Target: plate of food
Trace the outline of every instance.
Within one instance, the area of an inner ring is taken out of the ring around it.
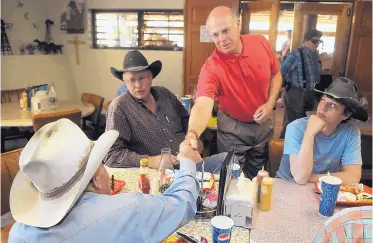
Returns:
[[[363,206],[372,205],[372,190],[373,189],[368,186],[361,184],[356,184],[358,183],[351,185],[341,185],[337,200],[336,205],[343,206]],[[320,183],[315,183],[315,192],[320,194],[322,192]]]

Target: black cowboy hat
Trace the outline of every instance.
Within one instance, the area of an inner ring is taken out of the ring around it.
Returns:
[[[368,116],[366,100],[363,98],[359,99],[357,92],[357,87],[355,81],[343,77],[339,77],[334,79],[328,87],[326,87],[320,82],[316,83],[314,87],[315,91],[328,95],[332,97],[337,101],[343,104],[349,108],[352,113],[351,118],[353,118],[365,122],[368,120]]]
[[[118,70],[113,67],[110,68],[111,73],[118,79],[122,81],[123,81],[123,73],[128,71],[135,72],[145,70],[150,70],[154,79],[160,72],[162,68],[162,63],[158,60],[154,62],[149,65],[147,60],[139,51],[135,50],[128,52],[127,53],[124,58],[123,65],[123,69],[119,70]]]

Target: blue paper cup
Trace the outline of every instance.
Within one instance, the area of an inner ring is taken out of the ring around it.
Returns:
[[[182,97],[181,100],[182,103],[185,108],[189,113],[190,110],[190,102],[191,98],[187,97]]]
[[[240,178],[239,177],[240,168],[239,164],[235,163],[234,162],[232,169],[232,176],[236,179]]]
[[[212,243],[228,243],[230,242],[231,234],[232,229],[234,225],[234,221],[230,218],[226,216],[216,216],[211,219],[212,231]]]
[[[319,209],[319,214],[326,217],[330,217],[333,216],[335,207],[339,192],[341,183],[342,183],[341,179],[338,178],[333,176],[324,176],[320,178],[321,187],[321,191]]]

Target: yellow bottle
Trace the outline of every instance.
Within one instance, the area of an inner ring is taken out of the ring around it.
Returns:
[[[273,179],[269,177],[264,177],[261,183],[260,200],[260,209],[263,211],[268,211],[271,209],[272,193],[273,183]]]

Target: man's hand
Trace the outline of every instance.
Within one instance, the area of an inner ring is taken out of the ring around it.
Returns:
[[[150,168],[158,169],[160,165],[161,157],[161,155],[156,155],[158,156],[149,156],[148,159],[149,164],[148,162],[149,169]],[[176,156],[172,155],[171,156],[171,162],[174,166],[175,165],[179,164],[179,162]]]
[[[322,119],[315,115],[311,115],[308,120],[307,125],[306,131],[305,133],[310,135],[312,136],[316,136],[322,129],[325,125],[325,123]]]
[[[273,106],[267,103],[265,103],[258,108],[254,114],[254,121],[260,124],[261,123],[268,119],[272,114],[273,112]]]
[[[196,150],[189,145],[191,144],[189,144],[184,141],[184,142],[180,144],[179,153],[177,157],[177,158],[179,161],[185,158],[190,159],[196,163],[198,163],[202,161],[202,159],[200,155],[197,150]]]
[[[199,149],[198,142],[199,140],[194,133],[190,132],[188,132],[183,143],[190,145],[193,149],[197,150]]]

